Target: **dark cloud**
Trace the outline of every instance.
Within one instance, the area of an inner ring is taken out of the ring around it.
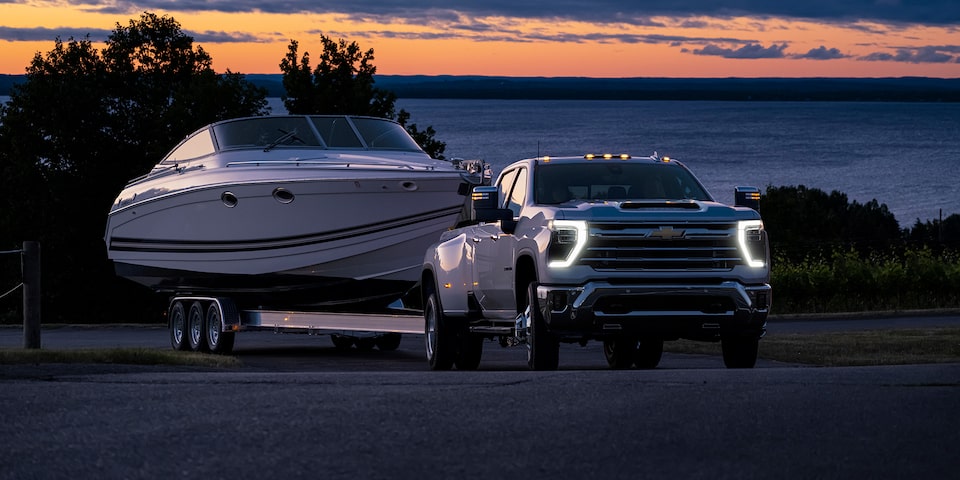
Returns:
[[[775,17],[847,23],[858,21],[899,24],[960,25],[960,2],[953,0],[900,1],[896,0],[807,0],[800,2],[773,0],[633,0],[626,2],[622,0],[544,0],[523,2],[502,0],[425,0],[405,2],[382,0],[281,0],[266,2],[259,0],[72,0],[72,4],[84,6],[89,10],[127,14],[148,10],[292,13],[306,12],[377,16],[385,16],[394,21],[400,17],[409,21],[448,15],[452,11],[471,17],[488,16],[552,19],[567,19],[606,23],[641,23],[654,16],[685,17],[720,17],[745,16],[763,18]]]
[[[825,60],[831,60],[849,57],[845,55],[836,48],[826,48],[825,46],[821,46],[810,50],[806,54],[796,55],[795,58],[802,59]]]
[[[951,53],[958,53],[960,47],[954,46],[926,46],[917,48],[898,48],[895,53],[881,52],[872,53],[858,58],[858,60],[869,61],[887,61],[920,64],[918,63],[941,63],[960,62],[960,57],[956,57]]]
[[[700,49],[695,49],[691,52],[696,55],[713,56],[719,56],[730,59],[760,59],[781,58],[785,57],[784,50],[789,46],[785,43],[778,45],[774,44],[768,47],[764,47],[756,43],[751,43],[738,48],[724,48],[713,44],[709,44]]]
[[[0,41],[52,41],[58,38],[65,41],[71,38],[78,40],[88,39],[93,42],[105,42],[114,30],[94,29],[84,29],[71,27],[55,28],[38,27],[34,28],[17,28],[0,26]],[[194,32],[184,29],[184,33],[194,38],[194,42],[225,43],[253,43],[275,40],[272,38],[262,38],[248,33],[215,31]]]
[[[97,42],[104,41],[112,32],[112,30],[71,28],[45,28],[41,27],[31,28],[19,28],[0,26],[0,40],[9,41],[52,41],[58,37],[62,40],[66,41],[71,38],[78,40],[86,39],[89,34],[89,41]]]

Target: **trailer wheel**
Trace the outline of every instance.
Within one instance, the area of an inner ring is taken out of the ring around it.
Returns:
[[[218,302],[212,302],[207,311],[205,322],[205,342],[210,352],[217,354],[229,354],[232,350],[235,340],[235,332],[222,332],[222,323],[223,313]]]
[[[401,334],[395,333],[387,333],[380,336],[376,339],[377,348],[382,351],[394,351],[399,348],[402,338]]]
[[[207,347],[204,332],[204,321],[205,317],[203,307],[200,301],[196,301],[191,304],[188,315],[188,326],[187,333],[190,349],[196,352],[206,351]]]
[[[527,300],[526,313],[529,320],[528,351],[528,366],[535,370],[554,370],[558,368],[559,358],[559,340],[547,330],[546,322],[540,309],[539,302],[536,295],[537,282],[530,282],[527,288]]]
[[[186,313],[182,302],[178,300],[172,303],[169,315],[169,325],[171,345],[174,350],[179,351],[185,351],[190,349],[190,345],[188,339]]]
[[[664,341],[658,338],[651,338],[648,337],[640,339],[638,346],[636,350],[634,360],[637,368],[644,369],[653,369],[657,367],[662,357]]]
[[[451,328],[450,321],[443,313],[438,294],[430,290],[424,310],[426,354],[430,370],[449,370],[453,366],[456,355],[455,343],[456,339],[455,332]]]
[[[609,366],[614,369],[629,369],[634,363],[637,350],[637,338],[628,336],[623,336],[603,341],[603,349],[604,355]]]

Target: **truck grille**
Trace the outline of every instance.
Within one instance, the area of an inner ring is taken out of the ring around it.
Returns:
[[[675,224],[653,223],[589,223],[589,238],[585,249],[579,260],[580,264],[590,266],[597,270],[660,271],[726,271],[744,262],[738,244],[736,223],[683,223]]]

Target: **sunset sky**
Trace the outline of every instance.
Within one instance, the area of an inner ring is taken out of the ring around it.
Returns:
[[[125,26],[145,11],[171,16],[213,57],[215,70],[245,73],[280,73],[278,65],[291,39],[299,41],[301,52],[319,53],[319,34],[357,42],[363,49],[374,48],[378,74],[628,77],[890,77],[909,76],[960,78],[960,0],[602,0],[598,1],[412,0],[286,0],[270,2],[259,0],[0,0],[0,73],[21,74],[35,54],[51,51],[55,37],[104,41],[118,24]]]

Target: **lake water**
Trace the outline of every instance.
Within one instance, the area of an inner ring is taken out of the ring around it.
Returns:
[[[903,227],[911,226],[919,218],[923,221],[960,212],[960,104],[805,102],[564,101],[400,99],[396,106],[411,112],[411,121],[421,127],[434,126],[437,138],[447,143],[446,157],[484,158],[497,170],[514,160],[539,155],[581,155],[587,153],[627,153],[640,157],[657,152],[680,160],[688,165],[718,200],[732,203],[735,185],[774,186],[801,184],[827,191],[837,190],[862,203],[875,199],[887,205]]]
[[[495,172],[514,160],[541,155],[581,155],[587,153],[627,153],[641,157],[655,152],[681,160],[688,165],[718,200],[732,203],[734,186],[802,185],[827,191],[837,190],[862,203],[875,199],[887,205],[903,227],[911,227],[917,218],[925,221],[960,212],[960,104],[910,103],[640,101],[399,99],[396,106],[411,112],[411,121],[420,127],[433,126],[437,139],[447,143],[445,157],[482,158],[493,165]],[[285,111],[279,98],[270,98],[274,113]]]

